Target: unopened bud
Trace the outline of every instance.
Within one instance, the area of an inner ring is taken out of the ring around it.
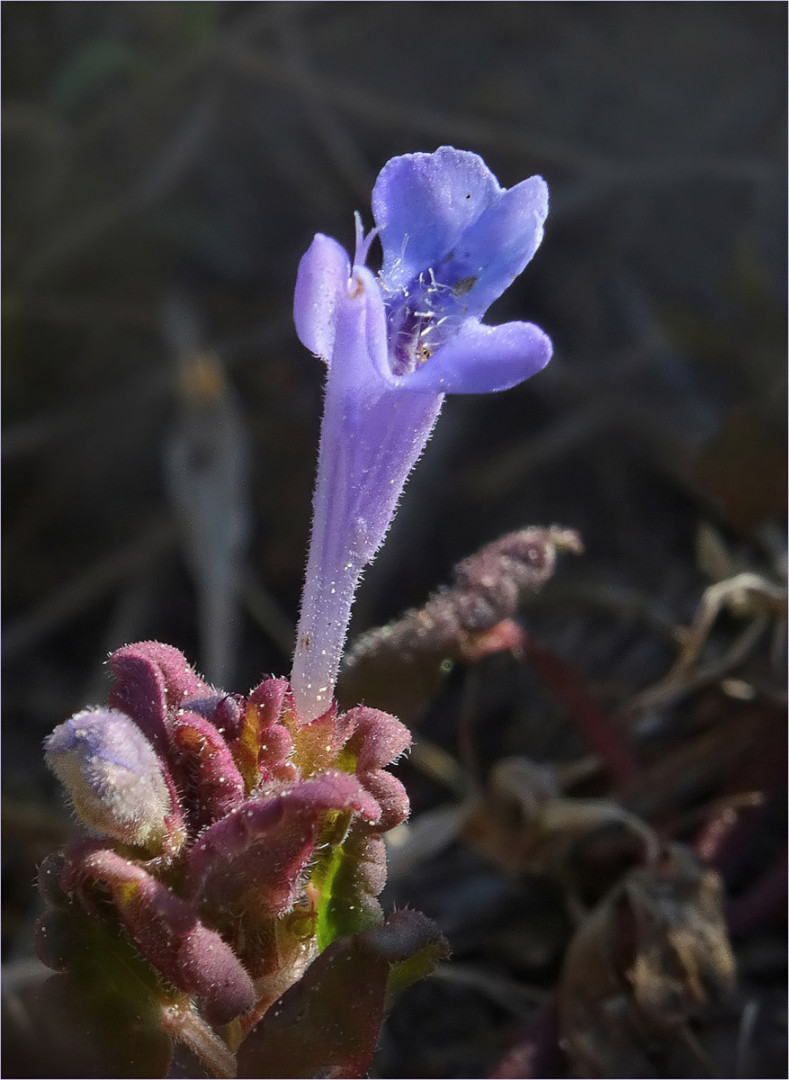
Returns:
[[[172,801],[159,759],[150,743],[130,718],[118,710],[101,708],[84,710],[56,728],[45,742],[45,756],[48,765],[61,781],[72,801],[75,810],[87,825],[118,840],[154,851],[160,850],[167,828],[167,819],[173,810]]]

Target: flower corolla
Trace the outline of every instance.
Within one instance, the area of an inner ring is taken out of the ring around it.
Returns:
[[[291,682],[298,712],[307,721],[321,715],[331,703],[354,594],[363,570],[382,543],[407,478],[426,443],[447,393],[485,393],[511,388],[543,368],[553,352],[549,337],[532,323],[482,324],[482,316],[525,267],[541,242],[548,205],[547,185],[537,176],[504,190],[479,155],[442,146],[436,152],[408,154],[389,161],[379,175],[371,197],[376,228],[365,237],[357,214],[354,263],[336,240],[318,233],[299,265],[294,304],[295,327],[302,343],[325,362],[328,368],[310,551]],[[384,259],[377,277],[365,265],[374,236],[380,236]]]

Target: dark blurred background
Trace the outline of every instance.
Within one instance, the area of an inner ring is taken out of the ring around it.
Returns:
[[[3,8],[4,776],[4,961],[25,978],[37,864],[71,826],[56,785],[41,764],[41,741],[56,723],[107,694],[107,652],[128,641],[155,637],[178,646],[216,682],[243,693],[265,672],[287,673],[308,535],[324,372],[295,339],[290,307],[298,260],[318,230],[351,247],[354,209],[370,224],[369,196],[377,171],[393,155],[450,144],[480,153],[505,187],[537,172],[547,179],[552,199],[545,240],[531,265],[487,317],[534,320],[553,337],[556,356],[543,374],[505,395],[450,399],[386,544],[361,589],[353,626],[360,631],[423,601],[459,560],[511,528],[556,523],[579,530],[587,553],[565,561],[528,622],[612,709],[665,674],[677,651],[672,629],[689,623],[710,581],[745,571],[784,582],[786,341],[786,7],[777,3],[55,3],[10,3]],[[467,976],[393,1021],[380,1058],[381,1075],[489,1075],[524,1016]],[[581,752],[560,709],[517,664],[496,657],[482,667],[475,737],[481,773],[504,754],[562,761]],[[464,853],[433,882],[424,876],[394,899],[424,906],[447,928],[461,962],[504,970],[512,960],[512,942],[491,941],[485,898],[511,886]],[[737,1075],[780,1075],[783,941],[770,921],[757,965],[760,1041]],[[453,756],[463,675],[455,671],[421,720],[425,743]],[[774,703],[784,678],[768,661],[768,633],[749,692],[714,688],[716,708]],[[413,764],[407,773],[417,817],[450,798],[435,775]],[[452,1005],[421,1046],[417,1025],[439,1001]],[[658,711],[642,730],[688,718]],[[722,656],[740,629],[733,618],[717,649]],[[556,958],[536,963],[548,987]],[[519,986],[529,961],[505,975]]]

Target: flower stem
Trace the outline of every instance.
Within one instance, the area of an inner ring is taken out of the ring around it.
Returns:
[[[212,1075],[220,1080],[233,1080],[237,1075],[237,1065],[235,1057],[224,1042],[200,1017],[191,1005],[184,998],[163,1006],[162,1010],[161,1025],[163,1030],[186,1046],[202,1062]]]

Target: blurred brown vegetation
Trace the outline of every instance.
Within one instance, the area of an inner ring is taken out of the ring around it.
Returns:
[[[44,735],[79,706],[106,698],[106,653],[131,639],[164,639],[242,693],[265,672],[286,673],[307,545],[323,372],[296,340],[289,311],[298,260],[317,230],[351,244],[354,209],[369,223],[369,189],[390,156],[449,143],[481,154],[505,186],[536,172],[547,177],[553,201],[543,248],[489,317],[533,319],[554,337],[556,356],[544,374],[505,395],[450,400],[381,555],[363,583],[353,624],[359,632],[422,603],[458,562],[506,531],[554,523],[580,532],[585,554],[565,559],[523,617],[536,646],[521,659],[502,653],[447,671],[440,692],[412,715],[418,750],[401,772],[413,796],[412,855],[393,876],[390,901],[420,907],[437,919],[456,950],[453,965],[403,998],[386,1029],[377,1066],[382,1076],[489,1076],[513,1047],[533,1046],[544,1075],[572,1075],[578,1059],[556,1056],[551,1005],[575,927],[610,910],[638,870],[631,849],[589,855],[596,891],[564,860],[503,866],[494,847],[460,841],[459,807],[497,804],[481,795],[504,759],[525,759],[553,770],[551,799],[614,804],[721,871],[738,974],[737,989],[679,1021],[684,1036],[638,1059],[653,1076],[785,1076],[784,713],[786,234],[786,7],[773,3],[53,3],[14,3],[3,7],[4,944],[10,1015],[24,1029],[21,986],[37,974],[28,961],[35,867],[71,824],[39,751]],[[645,771],[631,789],[591,756],[588,732],[601,717]],[[443,820],[446,843],[420,858],[420,820],[435,842]]]

